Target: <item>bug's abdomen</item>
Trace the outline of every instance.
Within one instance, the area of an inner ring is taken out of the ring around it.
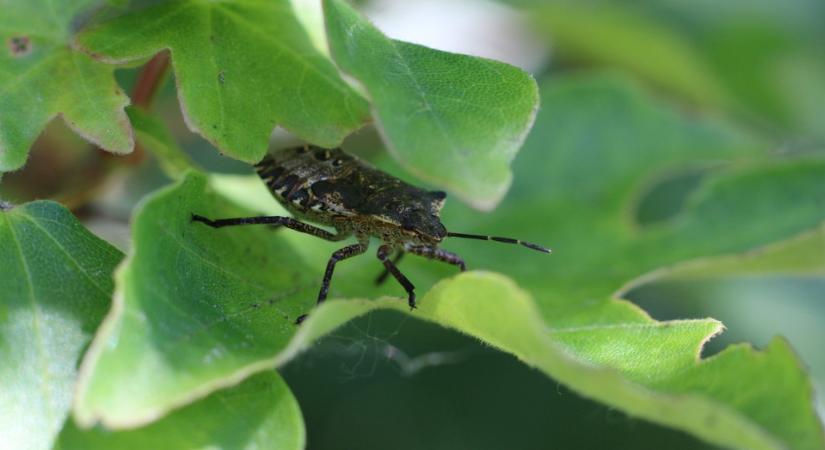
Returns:
[[[352,163],[353,158],[338,150],[331,150],[314,147],[301,147],[282,150],[265,158],[254,167],[275,198],[287,209],[294,214],[301,215],[323,223],[331,223],[331,215],[328,211],[337,209],[325,198],[318,195],[312,189],[313,185],[338,177],[347,170],[345,164]]]
[[[312,174],[306,170],[295,170],[300,168],[288,163],[288,161],[278,161],[268,157],[256,165],[257,172],[275,198],[286,208],[294,212],[297,211],[302,212],[310,207],[310,201],[308,188],[313,180],[307,176]]]

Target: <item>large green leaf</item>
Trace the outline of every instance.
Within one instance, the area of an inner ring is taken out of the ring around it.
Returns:
[[[472,241],[445,243],[465,256],[471,267],[484,266],[514,276],[518,286],[503,276],[485,272],[469,273],[441,283],[420,298],[420,308],[409,314],[461,330],[515,355],[578,392],[644,418],[684,430],[720,445],[753,448],[820,448],[825,446],[806,374],[784,340],[778,339],[762,352],[740,344],[706,360],[699,357],[702,345],[723,327],[713,319],[658,322],[620,297],[627,287],[654,277],[658,268],[688,260],[738,253],[790,237],[819,225],[825,217],[825,159],[783,160],[770,155],[765,145],[717,121],[689,118],[657,104],[632,84],[609,76],[555,80],[544,87],[542,112],[515,171],[519,174],[506,202],[496,213],[482,217],[462,205],[448,205],[444,222],[452,230],[512,235],[553,245],[556,254],[550,256],[500,244]],[[189,221],[190,212],[223,218],[256,211],[279,214],[261,183],[227,179],[207,181],[202,175],[194,174],[149,200],[135,218],[135,253],[119,277],[116,313],[108,319],[85,361],[75,414],[84,425],[99,420],[114,427],[145,422],[257,370],[279,364],[343,322],[375,308],[407,308],[398,299],[333,301],[314,311],[299,329],[290,322],[312,305],[326,258],[338,246],[284,230],[274,232],[263,227],[240,227],[216,230]],[[653,225],[637,223],[635,206],[655,182],[698,167],[708,171],[677,212]],[[340,264],[332,285],[333,296],[362,298],[402,292],[398,286],[370,287],[380,266],[374,258],[364,256]],[[436,279],[453,272],[412,258],[401,265],[422,293]]]
[[[389,39],[341,0],[324,0],[324,11],[331,54],[338,65],[362,84],[371,99],[376,126],[382,134],[391,153],[403,166],[423,179],[446,188],[474,206],[486,210],[492,209],[503,197],[512,180],[510,164],[532,125],[538,103],[537,87],[532,77],[520,69],[492,60],[444,52],[413,44]]]
[[[283,126],[302,138],[321,145],[334,146],[368,119],[367,103],[342,80],[332,63],[314,47],[286,0],[209,2],[188,0],[170,2],[122,16],[85,31],[78,36],[79,44],[97,58],[109,63],[122,63],[144,59],[164,49],[170,49],[182,109],[189,128],[203,136],[225,153],[248,162],[256,162],[264,155],[270,135],[275,125]]]
[[[314,289],[314,277],[308,276],[299,256],[267,229],[231,230],[218,241],[212,229],[189,221],[191,212],[212,216],[236,216],[244,212],[208,189],[205,176],[192,174],[179,187],[162,192],[147,202],[136,214],[133,231],[134,253],[118,274],[113,313],[103,326],[84,363],[75,412],[78,422],[87,426],[99,415],[107,425],[115,427],[134,426],[152,421],[173,407],[188,403],[220,387],[236,383],[253,371],[273,364],[260,362],[285,345],[295,330],[294,319],[310,305],[297,299],[307,300]]]
[[[115,83],[112,67],[100,63],[70,47],[73,22],[78,20],[96,4],[95,0],[72,1],[68,0],[49,1],[43,0],[24,1],[2,0],[0,4],[0,40],[3,44],[0,54],[0,171],[16,170],[24,164],[29,149],[36,138],[52,118],[59,114],[73,130],[100,147],[116,153],[127,153],[133,148],[133,138],[128,119],[123,109],[129,100]]]
[[[251,378],[232,388],[220,391],[148,426],[134,430],[112,432],[99,429],[84,431],[69,423],[60,435],[55,450],[127,450],[140,449],[175,450],[204,449],[247,450],[258,449],[299,450],[305,447],[305,436],[302,416],[297,402],[282,379],[275,372],[268,372]]]
[[[0,434],[4,448],[25,449],[46,449],[50,447],[70,409],[79,357],[105,314],[113,288],[111,274],[122,256],[116,249],[90,234],[66,209],[53,202],[35,202],[10,209],[0,202],[0,324]]]

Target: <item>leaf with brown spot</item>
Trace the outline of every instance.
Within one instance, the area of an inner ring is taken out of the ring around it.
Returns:
[[[116,153],[130,153],[134,143],[131,128],[123,108],[130,102],[117,85],[113,76],[114,68],[96,61],[70,47],[72,32],[71,24],[98,3],[94,1],[42,0],[25,1],[0,0],[0,40],[6,44],[0,48],[0,171],[16,170],[24,164],[30,147],[49,121],[60,114],[71,128],[86,139],[104,149]]]

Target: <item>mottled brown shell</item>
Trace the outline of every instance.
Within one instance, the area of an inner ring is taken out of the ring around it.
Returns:
[[[373,167],[340,149],[327,149],[309,146],[281,150],[268,156],[255,166],[258,173],[278,201],[295,216],[336,228],[339,232],[354,233],[359,236],[373,236],[393,244],[432,244],[440,242],[446,235],[446,230],[440,221],[439,213],[446,196],[442,191],[427,191],[408,184]]]

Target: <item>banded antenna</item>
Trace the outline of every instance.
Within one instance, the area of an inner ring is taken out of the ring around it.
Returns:
[[[452,237],[482,240],[489,240],[512,244],[518,244],[533,250],[551,254],[552,250],[536,244],[511,238],[503,237],[470,234],[460,233],[448,232],[446,237]]]

